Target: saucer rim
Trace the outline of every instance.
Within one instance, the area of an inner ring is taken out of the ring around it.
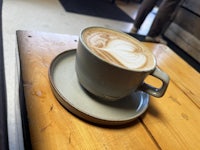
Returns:
[[[144,99],[142,103],[140,99],[140,105],[143,105],[140,111],[130,117],[128,117],[125,119],[114,120],[110,119],[105,119],[97,117],[81,110],[77,108],[64,96],[63,95],[56,86],[54,82],[53,76],[53,72],[55,69],[56,63],[62,59],[59,57],[63,57],[69,53],[72,52],[76,53],[76,49],[70,49],[62,52],[55,57],[54,58],[51,62],[50,65],[48,72],[49,82],[50,80],[50,85],[54,95],[60,104],[66,109],[74,115],[86,121],[88,121],[96,124],[105,125],[123,125],[131,122],[136,119],[144,113],[145,113],[149,105],[149,101],[150,97],[149,94],[146,93],[141,91],[136,91],[139,92],[141,99],[143,98]]]

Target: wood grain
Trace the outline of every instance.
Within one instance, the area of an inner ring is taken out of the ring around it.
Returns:
[[[200,146],[200,138],[199,134],[200,130],[200,118],[199,116],[200,112],[199,107],[200,109],[200,84],[197,82],[200,78],[200,74],[190,66],[166,46],[160,44],[154,45],[147,43],[145,44],[151,49],[153,49],[153,52],[157,59],[158,65],[160,68],[168,73],[171,79],[168,89],[164,97],[159,100],[153,97],[151,98],[151,102],[149,107],[149,111],[143,119],[144,123],[148,128],[151,132],[154,138],[159,141],[159,144],[162,149],[198,149]],[[156,79],[151,79],[151,82],[156,82]]]
[[[31,32],[19,31],[17,33],[21,64],[22,74],[24,85],[24,90],[26,102],[31,139],[33,149],[42,150],[47,149],[49,150],[62,149],[131,149],[134,147],[141,149],[145,149],[147,142],[150,149],[157,149],[157,146],[154,141],[141,123],[137,119],[131,126],[127,127],[110,128],[97,126],[86,122],[74,116],[61,106],[59,102],[55,98],[51,90],[48,78],[48,68],[52,59],[58,54],[68,49],[76,48],[77,44],[77,37],[71,36]]]
[[[153,52],[157,59],[158,66],[170,75],[171,81],[165,96],[159,99],[151,97],[149,108],[145,114],[132,123],[125,126],[115,127],[104,127],[89,123],[82,120],[73,115],[61,106],[54,96],[51,90],[48,78],[48,68],[53,58],[60,53],[66,50],[77,48],[78,37],[76,36],[26,31],[18,31],[17,35],[21,64],[22,75],[24,87],[25,98],[28,116],[31,140],[33,149],[42,150],[46,149],[50,150],[60,149],[58,150],[67,149],[131,149],[198,149],[200,146],[200,119],[199,115],[200,111],[200,91],[199,93],[200,86],[198,82],[200,78],[199,74],[166,46],[158,44],[145,43]],[[146,79],[153,84],[161,84],[155,79],[150,77]]]

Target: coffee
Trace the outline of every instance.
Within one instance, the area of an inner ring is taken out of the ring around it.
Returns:
[[[90,28],[84,31],[83,32],[82,37],[84,42],[92,53],[96,54],[99,57],[107,62],[108,62],[121,67],[133,70],[147,70],[151,69],[155,67],[155,60],[148,48],[144,46],[141,42],[125,34],[108,29],[102,28]]]
[[[159,97],[163,96],[167,88],[169,81],[169,77],[166,73],[162,71],[157,67],[154,55],[139,41],[124,33],[101,27],[88,27],[81,31],[76,52],[76,56],[75,67],[78,80],[84,89],[96,96],[108,101],[112,101],[122,99],[130,94],[139,90],[145,92],[154,96]],[[157,88],[152,85],[145,83],[145,78],[150,75],[162,81],[162,87]]]

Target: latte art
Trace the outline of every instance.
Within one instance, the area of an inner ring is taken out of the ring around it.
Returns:
[[[120,39],[116,39],[116,40],[109,41],[105,47],[101,48],[94,47],[94,49],[96,49],[108,52],[110,54],[116,59],[118,60],[121,65],[130,69],[135,69],[140,68],[144,66],[147,60],[145,55],[144,54],[139,52],[139,51],[136,46],[126,41]]]
[[[83,38],[86,44],[93,53],[94,53],[106,61],[113,64],[130,69],[149,69],[153,66],[154,62],[154,59],[148,50],[139,43],[139,41],[131,39],[122,34],[112,31],[104,29],[99,29],[98,31],[94,29],[86,30],[83,34]]]

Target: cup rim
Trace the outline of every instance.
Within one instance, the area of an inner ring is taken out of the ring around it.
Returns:
[[[86,46],[87,51],[91,54],[98,58],[100,60],[112,66],[122,69],[130,71],[139,72],[146,72],[154,70],[156,68],[157,62],[155,57],[152,52],[151,52],[148,47],[147,47],[140,41],[133,37],[121,31],[118,31],[110,28],[98,26],[89,26],[91,27],[87,27],[81,30],[80,34],[79,39],[84,46],[85,48]],[[88,49],[90,49],[85,42],[83,38],[83,33],[87,30],[92,28],[98,28],[106,30],[109,30],[113,32],[116,32],[128,37],[128,38],[133,39],[137,42],[141,44],[142,44],[142,46],[146,48],[147,49],[148,49],[153,57],[154,64],[151,68],[145,69],[131,69],[124,67],[123,67],[119,65],[113,64],[115,63],[111,63],[107,61],[106,61],[102,58],[96,54],[91,52],[92,51]]]

